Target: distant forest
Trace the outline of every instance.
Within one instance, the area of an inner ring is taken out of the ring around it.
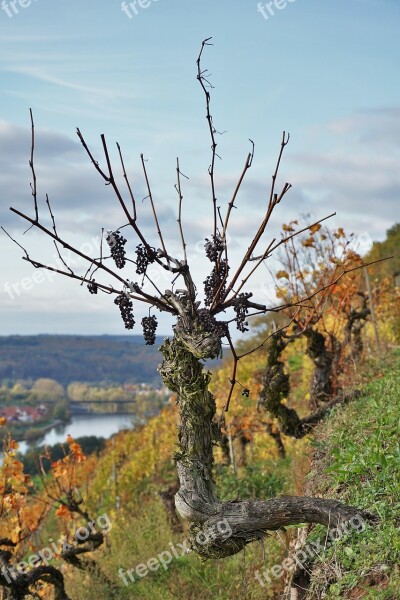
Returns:
[[[64,385],[77,381],[92,383],[152,383],[158,386],[161,382],[156,368],[162,359],[157,347],[162,343],[161,337],[154,346],[146,346],[142,336],[106,336],[47,335],[29,336],[16,336],[0,337],[0,381],[15,381],[19,379],[26,380],[42,378],[51,378]]]

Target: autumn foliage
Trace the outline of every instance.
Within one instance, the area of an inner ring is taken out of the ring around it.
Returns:
[[[87,459],[80,446],[71,436],[67,437],[63,458],[54,462],[49,452],[39,456],[38,463],[40,482],[34,485],[24,471],[23,462],[17,457],[18,443],[9,436],[4,443],[1,471],[0,498],[0,585],[7,589],[12,599],[29,597],[33,593],[42,598],[56,598],[60,600],[67,600],[64,584],[64,578],[59,568],[49,563],[48,556],[40,554],[40,548],[49,545],[49,541],[41,538],[40,533],[45,521],[53,515],[59,522],[60,542],[63,542],[58,552],[53,552],[52,556],[56,561],[63,560],[67,563],[76,567],[83,568],[85,559],[77,556],[83,553],[78,541],[73,539],[73,533],[80,524],[90,521],[82,491],[82,487],[87,487],[93,467],[93,459]],[[104,534],[89,535],[84,553],[94,550],[104,542]],[[50,462],[50,471],[44,468],[44,461]],[[87,560],[93,568],[93,558]],[[6,425],[3,418],[0,425]]]

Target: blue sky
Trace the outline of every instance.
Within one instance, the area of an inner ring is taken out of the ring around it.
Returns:
[[[249,236],[262,215],[282,129],[291,133],[281,173],[281,182],[290,181],[294,186],[272,221],[268,236],[276,236],[282,223],[307,212],[319,218],[336,210],[338,216],[331,222],[357,234],[366,248],[370,239],[383,239],[386,229],[399,219],[400,65],[400,3],[396,0],[276,0],[265,18],[252,0],[142,0],[142,8],[122,10],[121,1],[31,0],[16,1],[14,7],[8,1],[0,12],[0,223],[28,247],[32,257],[54,261],[52,243],[31,231],[23,237],[24,225],[7,210],[10,204],[31,212],[29,159],[29,106],[33,109],[37,133],[36,165],[41,202],[48,191],[65,237],[95,250],[101,228],[112,229],[124,224],[113,198],[86,159],[74,132],[78,125],[97,156],[101,157],[99,134],[105,133],[111,147],[119,141],[138,197],[146,196],[140,164],[140,152],[146,156],[153,192],[169,245],[177,245],[175,175],[176,156],[190,179],[184,182],[184,220],[195,279],[201,284],[207,272],[199,250],[212,225],[207,170],[210,158],[204,99],[195,77],[195,62],[202,39],[213,35],[213,46],[206,49],[204,64],[212,74],[212,111],[216,128],[227,133],[217,139],[222,160],[217,163],[218,200],[222,207],[228,202],[249,148],[248,137],[256,141],[255,159],[242,190],[232,225],[232,256],[236,261],[248,246]],[[116,307],[107,296],[93,297],[73,281],[58,278],[33,281],[33,267],[21,259],[21,252],[1,233],[0,333],[124,333]],[[140,207],[144,230],[152,237],[151,216],[145,203]],[[265,292],[265,270],[254,283],[260,299]],[[161,333],[168,333],[171,324],[163,315],[160,321]],[[137,323],[148,310],[137,306]]]

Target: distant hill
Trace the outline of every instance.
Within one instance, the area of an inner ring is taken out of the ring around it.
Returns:
[[[160,378],[157,372],[157,366],[163,358],[158,350],[163,338],[158,339],[154,346],[146,346],[141,336],[92,336],[58,335],[16,336],[0,337],[0,380],[51,378],[66,386],[73,381],[80,381],[90,383],[160,383]]]

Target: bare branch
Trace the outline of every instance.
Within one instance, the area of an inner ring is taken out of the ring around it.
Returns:
[[[229,410],[229,406],[232,395],[236,382],[236,377],[237,367],[239,359],[237,354],[229,332],[228,330],[227,335],[228,342],[233,356],[233,366],[232,375],[230,381],[231,386],[229,391],[227,400],[224,409],[225,413]]]
[[[48,207],[49,212],[52,220],[54,234],[57,235],[56,225],[54,215],[52,211],[48,195],[46,192],[46,203]]]
[[[277,329],[271,333],[258,345],[249,351],[246,352],[239,356],[238,357],[239,360],[244,357],[251,354],[264,346],[264,345],[272,336],[277,334],[278,333],[286,331],[294,320],[294,318],[292,318],[289,322],[280,328]],[[303,332],[299,332],[299,334],[297,335],[299,335]]]
[[[177,157],[177,165],[176,169],[177,175],[177,180],[176,189],[178,194],[179,200],[178,220],[177,218],[182,245],[184,258],[184,264],[187,265],[187,260],[186,243],[184,237],[182,226],[182,218],[181,220],[182,212],[182,202],[183,198],[181,190],[180,173],[181,175],[179,164],[179,160]]]
[[[90,283],[91,279],[86,278],[85,276],[81,276],[76,274],[67,266],[68,271],[64,271],[52,266],[44,264],[29,257],[23,257],[23,260],[25,260],[31,264],[36,268],[41,268],[57,273],[61,274],[70,278],[78,280],[84,283]],[[110,293],[121,293],[121,291],[116,289],[111,286],[107,286],[99,283],[96,285],[101,289]],[[137,300],[144,301],[141,297],[136,297]]]
[[[242,281],[239,287],[235,290],[234,295],[230,299],[234,298],[238,295],[240,291],[249,280],[256,270],[260,265],[263,261],[270,257],[275,250],[283,244],[305,231],[314,225],[318,224],[337,214],[333,213],[321,219],[312,225],[308,226],[281,240],[274,245],[275,240],[274,238],[262,256],[258,258],[258,262],[248,274]],[[255,259],[250,258],[249,261],[253,260]]]
[[[290,138],[290,134],[287,135],[287,139],[285,139],[285,131],[283,131],[281,146],[280,151],[276,165],[274,173],[272,176],[272,187],[271,185],[269,204],[273,202],[276,197],[275,190],[275,186],[284,149],[289,142]],[[278,199],[276,199],[276,203],[279,203],[286,192],[292,185],[286,183]]]
[[[85,150],[90,158],[96,169],[108,185],[111,185],[129,224],[133,229],[146,249],[151,253],[151,247],[139,228],[136,223],[136,210],[134,217],[131,216],[124,200],[115,181],[110,160],[107,146],[104,134],[101,135],[101,139],[109,173],[107,176],[99,166],[98,162],[94,160],[94,159],[79,129],[78,130],[78,136]],[[175,270],[168,265],[165,265],[157,255],[154,260],[165,269],[174,272],[179,272],[179,268]]]
[[[54,245],[56,249],[58,256],[61,262],[68,270],[72,275],[73,273],[73,272],[71,268],[67,265],[65,261],[61,255],[56,241],[53,240]],[[90,266],[89,270],[91,268]]]
[[[98,161],[95,160],[90,150],[87,145],[81,132],[79,128],[77,128],[77,134],[80,141],[82,145],[89,157],[91,161],[95,168],[101,176],[106,182],[107,183],[109,183],[109,179],[107,176],[100,167]]]
[[[201,60],[204,48],[207,45],[213,45],[207,42],[213,38],[210,37],[204,40],[203,40],[200,52],[197,59],[197,78],[203,90],[206,101],[206,117],[208,124],[211,140],[212,157],[209,172],[211,185],[213,208],[213,235],[215,236],[217,232],[217,201],[215,189],[214,173],[215,165],[215,160],[217,155],[216,151],[217,145],[215,138],[216,129],[213,124],[213,120],[210,111],[210,101],[211,99],[210,94],[206,87],[206,83],[211,87],[211,85],[205,76],[206,70],[201,70]]]
[[[29,222],[36,227],[42,231],[54,240],[59,243],[65,248],[71,251],[79,256],[85,260],[91,262],[100,268],[106,271],[108,274],[117,279],[121,282],[125,283],[125,280],[123,278],[103,264],[93,259],[76,248],[72,246],[67,242],[51,231],[40,223],[35,221],[20,211],[10,206],[10,210],[16,214]]]
[[[254,156],[254,143],[251,139],[250,141],[252,145],[252,149],[247,156],[245,164],[242,172],[240,176],[232,197],[229,203],[225,219],[223,226],[222,237],[225,237],[228,226],[232,208],[236,208],[234,205],[236,198],[241,186],[247,171],[251,167]]]
[[[29,258],[29,256],[25,248],[14,239],[6,230],[2,225],[1,228],[4,232],[16,245],[20,247],[25,254],[25,258]]]
[[[11,207],[10,210],[24,219],[31,223],[65,248],[70,250],[75,254],[94,265],[99,269],[103,270],[126,286],[126,280],[105,265],[104,263],[92,258],[69,244],[40,223],[35,221],[23,213],[16,209]],[[136,299],[152,303],[165,310],[171,312],[171,308],[155,297],[145,294],[142,290],[138,289],[138,292],[142,298],[138,297]],[[20,246],[25,251],[25,259],[35,265],[43,267],[66,275],[66,273],[31,260],[25,249]],[[81,276],[77,276],[74,274],[73,278],[82,280]],[[69,273],[68,276],[73,277]]]
[[[248,261],[264,260],[270,257],[272,253],[280,246],[300,234],[308,230],[315,225],[319,224],[328,219],[336,215],[336,211],[327,216],[303,228],[288,236],[283,238],[273,247],[271,242],[264,254],[255,257],[251,257]],[[272,241],[275,242],[275,239]]]
[[[254,155],[254,143],[251,139],[250,141],[252,145],[252,150],[248,155],[242,172],[231,199],[228,205],[225,221],[222,222],[219,206],[218,209],[218,213],[221,221],[222,229],[221,239],[223,240],[224,246],[216,262],[218,268],[221,260],[222,252],[224,252],[224,259],[228,265],[228,252],[226,235],[232,208],[235,208],[234,203],[246,173],[251,166]],[[210,309],[213,310],[219,300],[222,289],[223,290],[228,277],[228,269],[225,275],[222,279],[213,299]]]
[[[127,176],[127,175],[122,154],[121,149],[119,143],[116,143],[117,146],[120,158],[121,165],[123,172],[123,176],[125,180],[132,203],[133,213],[133,219],[135,222],[137,217],[136,208],[136,204],[131,185]]]
[[[279,196],[275,192],[275,186],[281,160],[285,148],[289,141],[289,134],[286,140],[286,134],[284,131],[283,133],[280,150],[275,169],[272,179],[272,183],[269,200],[265,216],[246,253],[240,265],[228,286],[221,301],[224,302],[230,292],[233,288],[242,271],[245,267],[264,232],[273,211],[275,207],[282,199],[291,186],[292,185],[285,183]]]
[[[145,177],[148,193],[148,197],[149,197],[152,209],[157,230],[158,235],[160,240],[164,255],[168,259],[168,255],[160,227],[153,200],[151,189],[148,177],[143,154],[141,154],[141,159],[143,170]]]
[[[34,159],[35,137],[35,132],[33,116],[32,111],[30,107],[31,131],[31,155],[29,165],[31,169],[32,175],[32,181],[31,186],[32,194],[34,201],[35,221],[38,221],[39,215],[38,211],[37,194],[37,182],[35,170],[34,165]]]

